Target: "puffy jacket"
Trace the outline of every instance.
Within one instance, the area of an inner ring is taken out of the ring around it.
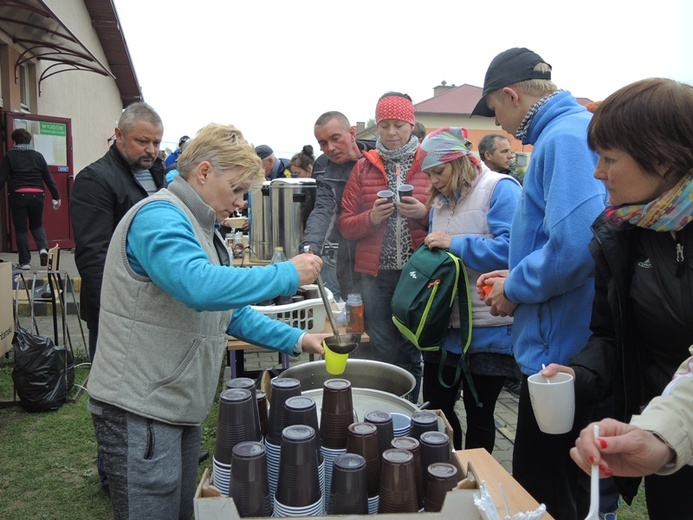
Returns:
[[[355,271],[377,276],[381,254],[383,237],[387,228],[386,220],[375,226],[370,223],[370,214],[378,192],[388,188],[386,173],[382,158],[376,149],[364,153],[354,167],[347,183],[342,199],[342,211],[339,221],[339,230],[343,237],[349,240],[359,240],[356,250]],[[427,189],[430,184],[429,178],[421,169],[417,150],[416,157],[405,179],[406,183],[414,186],[413,196],[424,204],[428,199]],[[428,214],[423,220],[407,219],[414,249],[422,243],[428,232]]]
[[[135,178],[131,168],[114,143],[104,156],[83,169],[76,177],[70,196],[70,214],[75,240],[75,262],[82,280],[80,295],[80,313],[90,328],[98,324],[102,280],[107,250],[115,228],[127,211],[138,202],[148,196],[147,192]],[[165,186],[163,161],[158,157],[149,170],[158,189]]]

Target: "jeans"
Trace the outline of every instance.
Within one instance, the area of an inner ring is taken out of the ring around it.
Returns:
[[[378,276],[363,275],[362,282],[364,309],[365,329],[370,338],[369,350],[363,353],[364,358],[385,362],[401,367],[411,373],[415,379],[415,386],[410,398],[411,402],[417,403],[421,385],[422,371],[421,353],[414,345],[403,337],[392,321],[392,313],[391,302],[394,291],[401,274],[401,270],[386,270],[378,272]]]
[[[201,435],[201,426],[171,425],[137,415],[90,398],[88,407],[91,412],[99,450],[103,457],[104,466],[110,483],[110,495],[116,520],[129,518],[134,519],[158,518],[167,519],[190,519],[193,515],[193,500],[195,492]]]
[[[11,207],[12,219],[14,224],[18,253],[18,259],[19,265],[31,264],[31,255],[29,247],[28,230],[31,230],[32,235],[36,244],[38,250],[48,249],[48,243],[44,229],[42,225],[42,220],[45,197],[45,193],[19,193],[15,192],[10,194],[9,198]]]

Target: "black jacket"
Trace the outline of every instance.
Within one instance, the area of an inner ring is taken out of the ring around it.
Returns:
[[[136,180],[129,164],[117,149],[115,142],[104,156],[84,169],[76,176],[70,197],[70,214],[76,246],[75,251],[75,260],[81,279],[80,299],[82,319],[86,319],[89,329],[98,324],[98,319],[103,271],[108,247],[115,228],[121,219],[132,206],[147,196],[147,192]],[[165,186],[163,162],[158,157],[149,170],[158,189]]]
[[[310,245],[313,251],[322,255],[330,253],[325,248],[326,241],[337,245],[339,253],[337,259],[337,273],[340,285],[340,292],[345,296],[352,292],[361,293],[359,275],[354,272],[354,255],[356,242],[344,239],[338,231],[337,224],[341,207],[341,200],[349,176],[356,162],[354,161],[338,164],[328,160],[325,166],[324,173],[313,171],[316,178],[316,197],[314,207],[308,218],[301,243],[301,248],[306,245]],[[374,148],[373,141],[360,141],[356,142],[361,151],[366,151]],[[317,159],[316,164],[321,164],[321,158]]]
[[[22,188],[35,188],[43,190],[44,183],[48,188],[54,200],[59,200],[60,196],[55,182],[50,172],[47,164],[42,154],[32,149],[15,149],[7,151],[0,167],[0,190],[9,178],[8,187],[8,194]]]
[[[688,346],[693,344],[693,225],[689,225],[676,234],[676,239],[669,234],[631,226],[617,227],[609,224],[601,214],[593,225],[594,238],[589,246],[595,261],[595,295],[590,326],[592,334],[585,349],[571,359],[570,365],[576,371],[576,395],[578,402],[585,404],[602,402],[608,396],[613,396],[614,418],[626,422],[654,397],[662,392],[681,362],[689,356]],[[622,494],[629,503],[637,490],[638,479],[619,479]],[[639,274],[639,288],[633,285],[635,269],[644,269],[645,276]],[[677,243],[679,248],[684,254],[677,257]]]

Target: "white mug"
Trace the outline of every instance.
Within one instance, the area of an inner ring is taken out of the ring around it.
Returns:
[[[559,372],[550,378],[546,378],[539,374],[535,374],[528,377],[528,389],[536,421],[542,432],[549,434],[565,434],[572,430],[574,421],[575,407],[574,377],[567,373]]]

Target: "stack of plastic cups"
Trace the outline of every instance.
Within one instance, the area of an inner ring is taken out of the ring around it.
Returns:
[[[391,443],[392,448],[405,450],[411,452],[414,458],[414,463],[416,483],[417,499],[420,512],[423,508],[425,495],[424,490],[424,480],[425,476],[422,468],[421,459],[420,442],[412,437],[408,437],[395,437]]]
[[[411,418],[405,414],[394,412],[390,412],[393,422],[393,428],[394,436],[397,437],[409,436],[411,428]]]
[[[325,484],[325,490],[331,489],[332,468],[334,460],[340,455],[346,453],[346,448],[348,428],[353,421],[353,402],[351,384],[349,380],[334,378],[326,380],[323,384],[323,392],[320,427],[321,452],[324,460]],[[329,506],[329,492],[325,497],[327,506]]]
[[[428,466],[427,471],[427,490],[425,502],[425,512],[439,512],[442,508],[447,492],[455,488],[459,479],[457,469],[453,464],[447,463],[433,463]]]
[[[365,421],[376,426],[378,433],[378,444],[381,457],[384,451],[391,448],[391,442],[394,437],[394,430],[392,417],[389,412],[379,411],[371,411],[366,414]]]
[[[240,378],[234,378],[226,381],[225,384],[226,389],[241,388],[251,391],[252,399],[255,404],[254,410],[257,423],[257,428],[261,433],[261,427],[258,407],[257,404],[257,391],[255,381],[249,378],[242,377]],[[261,436],[258,441],[262,440],[262,432]]]
[[[450,440],[448,435],[444,433],[436,431],[423,432],[419,440],[421,449],[421,464],[424,475],[427,475],[428,468],[431,464],[438,463],[449,463],[451,458],[452,453]],[[427,489],[428,479],[424,478],[424,493],[427,494]]]
[[[359,454],[346,453],[337,457],[334,461],[329,504],[327,512],[330,515],[337,515],[350,514],[359,515],[368,513],[368,489],[366,469],[366,460]]]
[[[284,423],[285,401],[291,397],[300,396],[301,392],[301,384],[298,379],[290,378],[274,378],[271,383],[271,389],[270,404],[267,427],[267,434],[265,438],[265,443],[267,455],[268,475],[271,495],[274,496],[277,486],[281,454],[282,431],[284,427]]]
[[[282,485],[277,488],[274,498],[274,517],[281,517],[319,516],[324,513],[324,503],[319,484],[317,452],[315,448],[315,430],[309,426],[303,425],[294,425],[284,428],[282,435],[279,475]]]
[[[219,400],[219,409],[215,452],[213,458],[213,483],[224,495],[229,496],[230,492],[230,480],[233,447],[239,443],[249,441],[258,441],[261,436],[254,412],[255,403],[249,390],[237,388],[222,391]]]
[[[409,436],[413,437],[418,440],[423,433],[429,431],[438,431],[438,417],[432,412],[426,410],[422,411],[414,412],[411,417],[411,428]]]
[[[257,442],[243,442],[234,446],[232,455],[231,484],[232,491],[230,495],[233,499],[238,512],[241,517],[264,517],[272,515],[272,500],[270,496],[266,462],[266,453],[264,444]]]
[[[381,463],[377,435],[377,428],[374,424],[362,422],[353,423],[348,427],[347,452],[360,455],[365,459],[367,479],[368,507],[369,514],[377,514],[378,508],[380,477],[380,469]]]
[[[379,506],[378,513],[415,513],[419,511],[416,489],[415,472],[412,452],[406,450],[388,449],[382,454],[382,462]]]
[[[317,407],[314,399],[307,396],[295,396],[285,400],[285,410],[284,419],[285,427],[295,425],[304,425],[311,426],[317,433],[319,430],[317,412]],[[325,496],[325,469],[324,460],[320,448],[320,444],[317,434],[315,437],[315,447],[318,454],[319,472],[321,491],[322,495]]]

